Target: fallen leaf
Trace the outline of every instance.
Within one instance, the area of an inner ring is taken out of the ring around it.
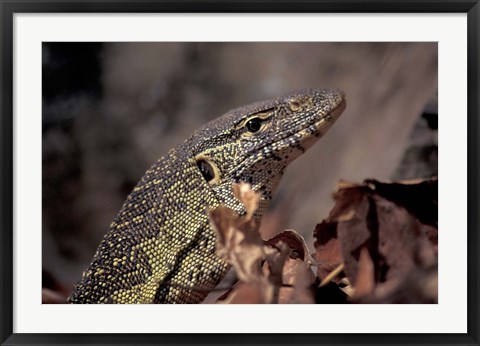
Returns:
[[[269,239],[266,243],[275,248],[284,255],[278,259],[273,258],[264,265],[264,267],[270,267],[271,273],[276,277],[280,272],[280,285],[279,298],[278,302],[284,304],[305,304],[314,302],[314,296],[312,288],[315,278],[311,269],[309,250],[304,238],[300,234],[293,230],[289,229],[282,232]],[[275,262],[275,267],[271,264]],[[288,285],[292,287],[284,287]]]
[[[317,225],[314,234],[316,241],[314,245],[316,250],[314,255],[318,265],[317,276],[326,285],[334,276],[338,285],[343,277],[334,270],[344,266],[344,273],[354,285],[353,301],[379,301],[380,292],[396,292],[399,285],[403,286],[405,279],[423,270],[436,270],[438,230],[436,226],[438,217],[437,207],[438,183],[437,177],[432,179],[390,183],[381,182],[371,179],[367,180],[362,184],[340,182],[334,195],[335,205],[327,219]],[[416,300],[409,296],[408,302]],[[412,283],[412,292],[416,289]],[[430,296],[427,301],[433,301]],[[407,297],[405,291],[402,296]]]
[[[279,303],[284,304],[310,304],[315,302],[313,287],[313,283],[315,282],[315,277],[308,263],[305,262],[299,259],[292,259],[290,258],[286,260],[283,270],[283,274],[282,276],[283,286],[280,290],[279,297]],[[289,285],[294,287],[285,287],[285,285]]]
[[[308,248],[303,237],[293,230],[287,230],[278,234],[268,241],[263,242],[258,231],[258,226],[253,217],[257,207],[260,195],[252,190],[248,184],[239,184],[233,186],[234,194],[244,205],[247,212],[244,216],[240,216],[232,210],[224,206],[220,206],[210,212],[211,223],[217,234],[217,255],[233,266],[240,281],[228,292],[221,297],[217,302],[230,303],[310,303],[314,301],[312,290],[312,283],[316,280],[310,268]]]
[[[309,250],[304,238],[297,232],[291,229],[287,229],[282,232],[277,234],[266,242],[269,245],[276,248],[278,243],[282,242],[289,246],[290,252],[289,256],[293,259],[299,259],[303,261],[307,261],[309,257]]]
[[[234,195],[244,206],[247,212],[246,216],[246,220],[250,220],[253,216],[258,207],[261,195],[252,190],[250,184],[243,182],[233,185],[233,191]]]
[[[253,284],[243,283],[245,282],[239,282],[229,294],[224,297],[222,297],[216,302],[227,304],[261,304],[265,302],[262,294],[259,287]]]
[[[343,263],[343,259],[341,254],[339,241],[337,235],[337,223],[335,222],[324,221],[317,225],[313,235],[317,239],[314,244],[316,250],[314,257],[317,263],[317,276],[322,282],[329,274]],[[338,278],[334,279],[338,281]]]
[[[358,272],[357,279],[355,283],[353,295],[352,299],[358,299],[361,297],[371,294],[374,290],[375,286],[374,267],[372,260],[366,247],[361,249],[358,268]]]
[[[251,190],[250,185],[242,183],[233,185],[233,190],[238,199],[243,203],[247,211],[246,215],[240,216],[232,210],[224,206],[220,206],[209,212],[211,223],[217,235],[216,251],[217,255],[233,266],[240,281],[248,285],[252,286],[260,292],[261,302],[266,303],[271,303],[276,302],[278,295],[278,280],[281,284],[281,278],[277,272],[275,276],[270,277],[270,273],[265,273],[262,268],[262,264],[266,260],[272,261],[274,257],[280,262],[282,256],[287,257],[279,253],[277,258],[278,249],[273,252],[273,249],[265,245],[258,232],[258,225],[253,218],[260,196],[259,194]],[[234,289],[229,294],[237,295]],[[252,292],[254,288],[246,290]],[[279,265],[284,266],[283,262]]]

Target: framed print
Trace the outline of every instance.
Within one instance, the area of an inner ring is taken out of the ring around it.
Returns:
[[[2,344],[195,344],[199,343],[286,344],[478,344],[478,35],[479,2],[242,2],[36,2],[2,1],[2,180]]]

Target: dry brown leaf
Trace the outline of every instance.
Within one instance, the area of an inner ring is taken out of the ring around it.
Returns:
[[[265,247],[266,257],[266,261],[263,267],[264,272],[271,284],[273,289],[272,303],[278,303],[278,298],[280,289],[283,283],[282,279],[283,270],[285,262],[289,256],[291,251],[289,246],[282,242],[278,242],[276,248]]]
[[[351,284],[348,278],[346,277],[344,277],[340,282],[340,284],[343,286],[339,288],[347,295],[347,296],[351,298],[353,296],[354,292],[353,286]]]
[[[286,254],[285,258],[281,258],[284,262],[280,268],[281,261],[276,261],[277,268],[276,272],[281,274],[280,284],[284,286],[280,288],[279,297],[279,303],[300,303],[305,304],[314,302],[314,297],[312,289],[312,285],[315,280],[310,264],[308,247],[303,237],[294,230],[285,230],[267,241],[268,244],[280,250],[280,252]],[[271,261],[268,262],[271,268]],[[287,285],[293,287],[285,287]]]
[[[262,264],[269,256],[273,258],[272,249],[265,245],[258,232],[258,225],[253,218],[257,205],[258,207],[259,194],[251,190],[249,184],[241,184],[234,185],[233,189],[236,196],[244,205],[247,211],[246,216],[239,216],[232,210],[224,206],[220,206],[210,212],[210,219],[213,227],[217,234],[217,255],[233,266],[239,279],[245,283],[254,286],[260,292],[262,303],[271,303],[276,301],[276,289],[269,276],[264,273],[262,269]],[[235,294],[234,289],[230,294]]]
[[[229,304],[260,304],[265,303],[263,295],[259,287],[254,284],[239,282],[226,296],[217,301],[218,303]]]
[[[317,240],[314,245],[316,249],[315,256],[319,266],[318,276],[322,281],[336,267],[342,263],[345,267],[344,271],[350,281],[355,283],[355,299],[368,300],[368,296],[378,298],[379,290],[396,292],[396,288],[411,273],[423,268],[436,270],[438,233],[437,226],[437,195],[438,179],[433,179],[391,183],[386,183],[368,179],[361,185],[344,182],[340,183],[334,195],[336,203],[328,218],[316,227],[314,234]],[[372,290],[372,277],[374,285]]]
[[[246,220],[250,220],[253,216],[258,207],[259,202],[261,197],[259,193],[257,193],[251,189],[251,185],[242,181],[241,183],[233,185],[233,191],[234,195],[244,206],[246,210]]]
[[[209,214],[210,220],[216,232],[216,250],[219,257],[224,258],[227,262],[229,261],[228,257],[230,252],[229,250],[233,245],[235,241],[233,238],[236,236],[234,226],[234,220],[236,216],[234,211],[224,206],[219,206],[217,209],[211,210]]]
[[[220,206],[210,212],[210,217],[217,234],[217,255],[235,267],[237,275],[242,281],[249,282],[253,280],[259,276],[261,272],[261,263],[265,257],[264,245],[257,232],[248,228],[242,219],[236,215],[234,211],[224,206]]]
[[[282,281],[283,285],[289,285],[294,287],[282,287],[280,293],[280,303],[312,303],[314,300],[312,289],[312,285],[315,280],[311,267],[309,250],[304,238],[300,234],[293,230],[289,229],[282,232],[276,235],[266,242],[277,249],[279,241],[287,244],[289,249],[289,256],[286,260],[283,267]]]
[[[370,256],[367,248],[363,247],[361,250],[360,255],[358,267],[358,272],[357,277],[354,288],[353,299],[358,299],[362,297],[370,294],[374,291],[375,287],[374,265]]]
[[[315,277],[308,263],[298,259],[292,259],[290,258],[286,260],[282,277],[283,285],[289,285],[294,287],[281,287],[279,294],[279,303],[284,304],[310,304],[315,302],[312,284],[315,282]]]
[[[316,250],[314,257],[317,263],[317,276],[322,281],[336,268],[344,262],[341,254],[339,241],[337,235],[337,223],[326,220],[316,226],[314,233],[314,237],[317,239],[314,244]]]
[[[377,180],[370,179],[365,181],[365,184],[371,186],[375,193],[401,206],[409,211],[413,215],[423,224],[429,225],[438,228],[438,177],[433,177],[429,179],[418,179],[395,182],[381,182]]]
[[[338,181],[335,188],[335,192],[339,190],[345,189],[353,187],[358,187],[358,185],[359,184],[355,183],[349,181],[342,180]]]
[[[282,232],[277,234],[266,242],[269,245],[276,248],[278,243],[281,242],[285,243],[289,247],[290,251],[289,256],[293,259],[299,259],[303,261],[307,261],[310,257],[308,247],[306,243],[304,238],[296,231],[291,229],[287,229]]]
[[[305,262],[309,257],[308,248],[303,237],[293,230],[287,230],[275,236],[267,242],[263,241],[258,232],[258,226],[253,217],[258,205],[259,195],[251,190],[249,184],[238,184],[233,187],[235,195],[244,205],[247,212],[245,216],[239,216],[232,210],[224,206],[220,206],[210,212],[211,223],[217,234],[217,254],[234,267],[240,282],[231,290],[220,299],[225,303],[278,303],[281,291],[285,282],[292,286],[289,293],[282,294],[282,302],[306,303],[314,301],[311,286],[314,281],[314,276],[310,269],[310,262]]]
[[[360,303],[391,304],[405,303],[414,304],[438,304],[438,273],[436,268],[425,269],[415,268],[404,279],[393,279],[380,284],[377,284],[373,293],[363,297],[356,302]]]

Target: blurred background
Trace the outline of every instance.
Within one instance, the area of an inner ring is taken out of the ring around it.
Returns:
[[[99,243],[126,197],[150,165],[203,124],[229,110],[252,102],[275,97],[298,88],[340,88],[346,92],[347,110],[323,138],[305,154],[289,166],[262,224],[261,232],[265,239],[289,227],[303,234],[312,249],[314,226],[327,216],[333,204],[331,195],[338,180],[362,181],[367,178],[394,180],[427,177],[437,174],[437,43],[43,43],[43,135],[42,139],[43,169],[42,185],[43,191],[42,251],[43,286],[66,295],[88,265]]]

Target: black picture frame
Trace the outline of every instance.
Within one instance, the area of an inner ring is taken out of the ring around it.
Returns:
[[[392,1],[382,0],[372,1],[314,0],[258,1],[248,0],[220,1],[212,0],[192,1],[171,0],[167,1],[157,0],[144,1],[126,0],[120,2],[107,0],[71,1],[44,0],[34,1],[16,1],[0,0],[1,18],[1,73],[2,89],[0,100],[2,112],[0,133],[1,143],[1,223],[0,238],[1,252],[0,338],[2,345],[19,345],[94,344],[98,345],[115,344],[127,345],[158,344],[166,345],[189,344],[326,344],[344,345],[349,344],[410,344],[479,345],[479,318],[479,264],[478,251],[480,247],[478,234],[479,228],[478,203],[479,193],[478,148],[479,120],[479,58],[480,6],[479,1],[454,0]],[[213,13],[236,12],[278,13],[325,12],[370,13],[431,13],[452,12],[468,14],[468,202],[468,300],[467,333],[463,334],[220,334],[23,334],[13,333],[13,211],[13,151],[13,17],[15,13],[45,13],[122,13],[161,12],[166,13],[181,12]]]

